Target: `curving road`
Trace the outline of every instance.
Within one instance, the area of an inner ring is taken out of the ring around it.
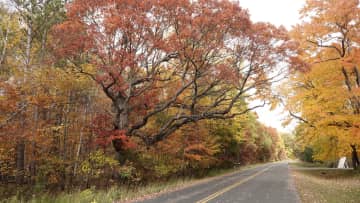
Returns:
[[[254,168],[233,173],[213,179],[175,191],[163,194],[152,199],[138,201],[138,203],[208,203],[235,203],[246,203],[287,203],[300,202],[290,178],[288,165],[287,162],[279,162],[267,164]]]

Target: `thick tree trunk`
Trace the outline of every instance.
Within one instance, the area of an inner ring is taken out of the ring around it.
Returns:
[[[359,97],[353,96],[350,99],[351,104],[354,110],[354,114],[360,114],[360,104]],[[352,92],[353,88],[351,83],[350,80],[349,75],[345,69],[346,68],[342,67],[342,72],[344,76],[345,82],[346,85],[349,92]],[[354,73],[356,77],[355,83],[359,86],[360,82],[359,72],[355,66],[354,68]]]
[[[129,122],[128,118],[129,114],[126,102],[124,99],[118,99],[113,105],[113,106],[115,113],[115,119],[113,124],[114,126],[114,130],[126,130],[128,127]],[[116,159],[119,160],[120,163],[124,163],[126,161],[125,157],[121,155],[122,150],[123,152],[122,145],[123,145],[122,140],[118,139],[114,139],[113,141],[112,139],[112,144],[116,152]]]
[[[116,158],[121,164],[125,163],[126,159],[127,158],[122,155],[123,150],[122,146],[123,146],[122,140],[118,139],[115,139],[111,141],[116,152]],[[126,130],[126,129],[128,122],[128,114],[126,113],[121,113],[120,116],[118,120],[118,126],[115,126],[115,130]]]
[[[124,101],[118,101],[115,107],[115,117],[114,126],[115,130],[125,130],[128,126],[128,114],[129,116],[128,110]]]
[[[360,166],[360,162],[357,154],[356,147],[355,145],[351,145],[352,151],[352,161],[354,170],[355,170]]]

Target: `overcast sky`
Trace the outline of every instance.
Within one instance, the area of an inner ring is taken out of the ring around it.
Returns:
[[[248,9],[253,22],[260,21],[269,22],[278,26],[283,25],[289,30],[294,25],[300,22],[299,19],[299,11],[305,3],[305,0],[239,0],[241,7]],[[294,123],[284,128],[281,124],[283,120],[286,116],[286,114],[282,113],[282,108],[279,108],[274,111],[269,111],[269,107],[264,107],[256,110],[257,113],[261,122],[266,125],[277,129],[282,132],[291,132],[295,125]]]
[[[240,6],[249,10],[251,17],[252,21],[262,21],[269,22],[276,25],[284,25],[287,29],[291,29],[291,26],[296,24],[299,20],[299,11],[305,3],[305,0],[239,0]]]

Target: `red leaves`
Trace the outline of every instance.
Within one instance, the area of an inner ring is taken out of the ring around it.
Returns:
[[[216,70],[214,71],[218,73],[217,76],[216,74],[217,78],[222,79],[227,82],[227,83],[236,85],[238,83],[239,79],[239,73],[237,72],[233,69],[228,66],[229,65],[224,64],[220,64],[215,67]]]
[[[113,130],[111,131],[102,131],[102,134],[98,134],[98,136],[95,142],[98,145],[105,149],[106,148],[112,143],[117,151],[128,150],[132,150],[136,148],[137,146],[137,144],[131,140],[128,136],[125,135],[125,131],[123,130]]]
[[[115,149],[128,150],[132,150],[136,148],[137,146],[135,142],[131,140],[128,136],[125,135],[125,131],[123,130],[114,130],[116,131],[112,131],[112,133],[108,139],[109,142],[117,141],[115,142],[116,144]]]
[[[105,94],[111,101],[115,110],[112,120],[123,120],[127,123],[115,124],[116,128],[138,135],[142,133],[146,134],[150,137],[163,136],[169,136],[157,131],[161,130],[170,133],[174,132],[171,128],[177,129],[188,122],[195,122],[202,119],[211,119],[216,114],[230,114],[233,102],[252,88],[262,90],[253,93],[262,96],[268,92],[270,81],[267,77],[270,71],[281,59],[286,57],[288,51],[286,30],[263,23],[252,24],[247,11],[241,8],[237,3],[227,0],[203,0],[197,1],[183,0],[179,1],[145,0],[114,0],[95,1],[75,0],[69,4],[67,21],[54,28],[54,35],[57,41],[56,49],[60,57],[65,57],[76,66],[80,66],[85,63],[95,69],[88,73],[101,87]],[[166,126],[159,126],[154,133],[148,133],[147,126],[157,114],[164,112],[170,112],[169,119],[175,115],[170,111],[180,108],[190,109],[189,114],[196,114],[184,118],[184,121],[178,123],[179,119],[175,119]],[[99,142],[104,145],[115,140],[121,144],[124,140],[117,133],[111,132],[107,129],[98,133],[101,138]],[[220,100],[212,103],[216,97]],[[226,92],[233,92],[233,94],[223,94]],[[122,116],[126,119],[115,119]],[[147,136],[138,136],[142,139]],[[123,148],[122,144],[117,148]],[[134,132],[144,130],[140,133]]]
[[[99,115],[94,118],[92,127],[93,131],[97,136],[95,143],[96,144],[103,148],[107,148],[112,142],[116,149],[123,150],[132,150],[136,148],[137,147],[136,143],[132,141],[130,137],[126,136],[125,131],[126,130],[113,130],[113,128],[110,121],[111,121],[111,115],[101,114]]]
[[[89,50],[92,45],[92,40],[86,32],[85,26],[82,22],[78,21],[67,21],[63,23],[54,27],[52,31],[53,36],[55,37],[55,41],[53,46],[54,52],[58,57],[70,57],[77,56]]]
[[[98,114],[93,120],[93,122],[91,127],[93,131],[97,136],[95,143],[96,144],[104,148],[106,148],[109,144],[111,140],[109,142],[109,138],[112,134],[112,130],[113,128],[110,121],[111,121],[111,116],[106,114]]]

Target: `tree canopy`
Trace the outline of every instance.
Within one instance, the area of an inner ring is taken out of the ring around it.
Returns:
[[[128,1],[86,1],[78,0],[70,3],[67,20],[53,29],[56,53],[63,59],[63,63],[90,77],[100,85],[103,91],[112,102],[113,110],[112,114],[114,130],[119,130],[126,135],[140,137],[146,144],[151,145],[162,140],[184,125],[206,119],[224,119],[243,114],[252,108],[237,108],[241,111],[232,111],[234,106],[239,105],[237,101],[241,98],[265,100],[271,93],[270,86],[273,81],[279,79],[281,69],[274,68],[280,63],[290,62],[290,56],[293,47],[284,28],[264,23],[252,23],[249,19],[249,14],[235,3],[227,1]],[[167,112],[167,119],[156,129],[149,129],[148,125],[151,120],[162,112]],[[119,151],[119,145],[114,142],[115,149]]]
[[[322,160],[331,160],[350,153],[350,145],[360,145],[359,135],[360,119],[359,115],[360,111],[360,92],[359,55],[360,51],[359,46],[360,40],[359,35],[360,31],[359,0],[343,1],[344,0],[328,1],[309,0],[301,12],[303,19],[303,23],[295,26],[292,32],[293,39],[296,39],[299,45],[298,55],[305,65],[300,69],[296,70],[289,82],[288,100],[287,107],[295,118],[299,119],[301,123],[297,130],[301,140],[306,145],[312,145],[315,151],[315,158]]]

